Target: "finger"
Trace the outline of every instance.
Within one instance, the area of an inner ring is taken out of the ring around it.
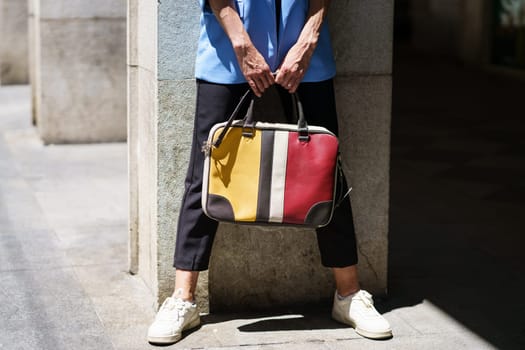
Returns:
[[[253,79],[251,80],[249,80],[248,83],[250,87],[254,93],[257,97],[261,97],[262,94],[261,93],[257,87],[257,86]]]
[[[278,84],[283,85],[285,80],[288,73],[289,72],[285,69],[282,69],[282,68],[278,70],[277,73],[275,80]]]
[[[286,77],[286,78],[283,83],[287,89],[290,89],[294,87],[295,86],[297,86],[301,78],[300,73],[299,73],[296,71],[290,71],[290,72]]]
[[[263,80],[260,78],[256,78],[254,79],[256,87],[260,94],[262,94],[266,88],[265,88]]]
[[[285,86],[287,79],[285,73],[281,72],[280,72],[276,79],[276,82],[281,85],[284,86]]]
[[[288,88],[293,82],[293,76],[292,78],[291,74],[287,74],[289,75],[284,76],[282,80],[281,85],[286,88]]]
[[[299,84],[295,83],[297,84],[292,84],[290,88],[287,90],[291,93],[295,93],[297,91]]]
[[[267,74],[263,75],[262,79],[264,83],[265,88],[267,88],[274,84],[274,79],[271,73],[271,72],[268,71]]]
[[[289,86],[289,91],[293,93],[294,92],[296,91],[302,80],[304,76],[304,73],[302,72],[295,72],[297,73],[293,74],[289,82],[287,83],[291,86]]]
[[[287,76],[283,81],[281,85],[286,89],[289,90],[293,87],[294,83],[294,81],[292,77],[291,76]]]
[[[289,78],[283,86],[283,87],[291,93],[295,92],[300,82],[300,79],[299,79],[293,75],[289,77]]]
[[[265,65],[261,70],[258,75],[258,76],[262,81],[265,87],[266,88],[267,88],[274,83],[274,78],[271,72],[270,68],[266,63]]]
[[[269,87],[270,84],[269,83],[267,75],[265,72],[261,72],[255,76],[254,79],[258,87],[262,88],[263,90]]]

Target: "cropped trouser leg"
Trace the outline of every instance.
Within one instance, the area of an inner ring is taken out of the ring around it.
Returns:
[[[209,131],[214,124],[227,120],[242,95],[248,88],[248,84],[238,84],[226,85],[197,81],[197,101],[190,161],[185,182],[185,188],[178,223],[174,263],[174,267],[186,270],[199,271],[208,269],[212,246],[218,223],[204,215],[201,204],[202,176],[204,160],[204,155],[201,151],[201,146],[208,136]],[[330,224],[317,230],[317,237],[323,265],[329,267],[343,267],[357,264],[357,254],[350,201],[346,198],[336,210]],[[332,80],[319,83],[302,83],[298,92],[303,102],[306,118],[309,124],[323,126],[337,134],[337,119]],[[285,109],[289,110],[291,101],[286,92],[280,91]],[[340,190],[346,192],[346,187]]]
[[[209,131],[214,124],[226,121],[243,94],[247,91],[247,84],[226,85],[197,81],[197,96],[192,145],[189,164],[185,182],[185,188],[179,216],[175,251],[174,268],[195,271],[207,270],[213,242],[218,225],[217,221],[208,218],[203,212],[201,202],[202,178],[204,159],[204,155],[201,150],[203,142],[207,140]]]
[[[344,267],[358,264],[357,251],[355,234],[352,211],[349,197],[345,197],[341,202],[334,212],[332,220],[327,226],[317,229],[317,239],[321,257],[322,264],[327,267]],[[332,79],[326,81],[311,83],[301,83],[297,92],[303,105],[305,117],[308,124],[324,127],[338,136],[339,132],[334,89]],[[281,98],[285,111],[289,111],[291,107],[291,99],[288,92],[283,89],[279,89]],[[345,195],[348,191],[346,180],[343,175],[342,182],[342,186],[339,187],[336,196],[338,199],[340,194]]]

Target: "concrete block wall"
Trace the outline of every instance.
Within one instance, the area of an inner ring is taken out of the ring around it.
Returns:
[[[29,79],[28,74],[28,33],[27,20],[28,16],[27,1],[23,0],[0,0],[0,84],[4,85],[15,84],[27,84]]]
[[[37,4],[39,11],[33,14],[36,22],[35,29],[37,58],[32,60],[35,65],[37,116],[40,135],[45,143],[70,143],[126,141],[126,0],[98,0],[92,1],[72,0],[39,0]]]
[[[172,266],[176,228],[189,152],[194,111],[195,85],[193,73],[198,27],[199,10],[197,2],[177,1],[165,2],[130,0],[129,5],[128,36],[131,40],[128,56],[129,90],[128,98],[138,101],[131,104],[128,116],[130,125],[130,195],[131,265],[144,279],[160,302],[172,292],[174,273]],[[393,3],[376,0],[362,0],[350,2],[334,2],[331,17],[338,66],[337,93],[346,171],[354,187],[352,196],[359,242],[363,285],[375,293],[386,293],[388,213],[388,183],[389,161],[392,34]],[[309,302],[331,297],[334,287],[330,271],[321,266],[314,232],[310,230],[290,229],[271,229],[221,224],[216,238],[209,272],[202,274],[198,296],[204,310],[209,302],[212,310],[236,307],[265,307],[270,305]]]

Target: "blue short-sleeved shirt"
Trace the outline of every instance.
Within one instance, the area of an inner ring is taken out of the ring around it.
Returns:
[[[246,30],[255,46],[266,60],[273,72],[278,68],[288,51],[297,40],[305,23],[309,8],[309,0],[281,0],[282,6],[280,19],[279,32],[277,30],[275,0],[234,0],[235,5]],[[239,65],[230,41],[211,10],[206,0],[200,0],[202,11],[200,22],[200,35],[198,46],[195,72],[196,78],[216,83],[230,84],[246,82]],[[335,64],[327,24],[323,23],[317,47],[311,59],[310,65],[303,80],[305,82],[315,82],[330,79],[335,75]]]

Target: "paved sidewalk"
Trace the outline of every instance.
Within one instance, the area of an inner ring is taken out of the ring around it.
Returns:
[[[417,64],[415,74],[396,87],[398,105],[394,105],[392,179],[392,211],[390,241],[390,297],[377,303],[393,326],[395,338],[385,341],[362,340],[354,331],[329,319],[330,303],[309,308],[297,306],[262,313],[218,314],[203,316],[204,325],[169,349],[497,349],[525,349],[525,325],[521,316],[525,310],[523,273],[524,214],[523,195],[516,201],[512,193],[523,194],[524,166],[523,122],[510,114],[495,121],[480,106],[475,117],[467,112],[480,100],[472,99],[462,112],[453,105],[441,104],[444,98],[454,98],[459,92],[459,87],[436,75],[436,85],[430,90],[421,89]],[[127,273],[127,191],[126,144],[112,144],[43,146],[29,120],[29,90],[27,86],[0,87],[0,349],[154,349],[144,341],[146,329],[154,315],[151,294],[140,279]],[[458,69],[459,79],[473,79],[468,74]],[[441,89],[457,89],[446,95]],[[429,112],[428,104],[436,108]],[[409,71],[401,66],[401,73]]]
[[[0,349],[98,349],[143,349],[143,335],[148,322],[153,315],[151,294],[140,279],[127,273],[127,151],[125,143],[114,144],[43,146],[30,122],[28,86],[0,87]]]

